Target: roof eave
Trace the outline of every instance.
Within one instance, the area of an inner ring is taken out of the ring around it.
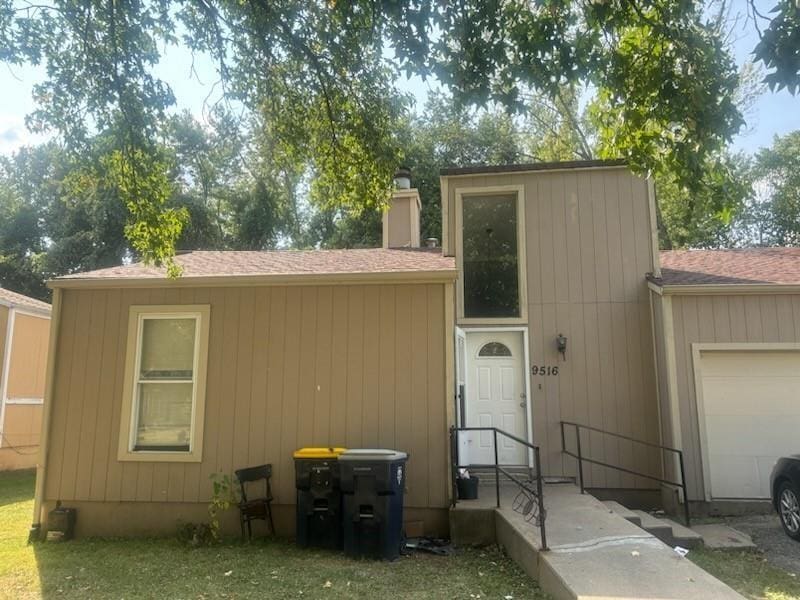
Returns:
[[[800,294],[800,284],[756,283],[712,284],[670,284],[649,280],[647,285],[651,290],[660,295],[737,295],[760,294]]]
[[[503,165],[476,165],[461,167],[447,167],[440,169],[440,177],[451,177],[490,174],[523,173],[545,171],[550,172],[581,169],[601,169],[626,167],[628,162],[623,159],[614,159],[612,160],[588,160],[530,163]]]
[[[47,282],[48,287],[64,289],[93,288],[150,288],[173,287],[226,287],[276,285],[336,285],[359,284],[418,283],[445,283],[455,281],[458,273],[455,269],[442,270],[339,273],[313,273],[201,276],[183,276],[175,278],[159,277],[121,277],[73,278],[55,279]]]
[[[49,317],[51,314],[51,309],[47,309],[16,302],[0,299],[0,306],[4,306],[7,308]]]

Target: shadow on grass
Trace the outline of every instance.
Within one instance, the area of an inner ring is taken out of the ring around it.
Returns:
[[[23,470],[2,472],[2,485],[0,485],[0,507],[6,505],[29,500],[33,497],[36,471],[35,469],[27,469]]]

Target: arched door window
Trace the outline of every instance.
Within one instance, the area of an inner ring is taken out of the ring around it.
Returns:
[[[509,348],[505,345],[499,342],[489,342],[482,346],[478,353],[478,357],[511,357],[512,354]]]

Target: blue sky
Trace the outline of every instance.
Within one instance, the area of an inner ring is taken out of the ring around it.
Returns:
[[[3,92],[0,102],[0,153],[9,153],[26,144],[38,143],[47,137],[28,132],[24,124],[25,116],[32,108],[31,90],[33,86],[44,77],[44,69],[31,67],[9,67],[0,64],[0,88]],[[776,134],[781,135],[800,128],[800,96],[794,97],[785,90],[775,93],[767,91],[760,96],[750,113],[746,115],[747,127],[733,140],[734,149],[750,152],[769,145]],[[182,47],[167,47],[157,71],[158,75],[172,86],[177,99],[176,110],[188,109],[198,117],[202,116],[206,99],[210,96],[212,100],[218,97],[219,91],[212,86],[216,78],[212,64],[206,59],[198,58],[194,64],[197,75],[191,75],[192,56]],[[750,60],[749,54],[757,41],[757,35],[751,22],[742,22],[733,32],[736,39],[733,46],[736,61],[739,65]],[[409,80],[403,79],[397,83],[405,91],[412,93],[416,99],[418,108],[423,104],[430,86],[417,78]]]

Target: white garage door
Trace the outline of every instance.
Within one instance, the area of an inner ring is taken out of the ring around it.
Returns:
[[[702,389],[701,407],[705,422],[705,449],[711,497],[717,499],[769,498],[769,474],[777,458],[784,455],[800,453],[800,352],[758,350],[754,351],[701,351],[699,364]]]

